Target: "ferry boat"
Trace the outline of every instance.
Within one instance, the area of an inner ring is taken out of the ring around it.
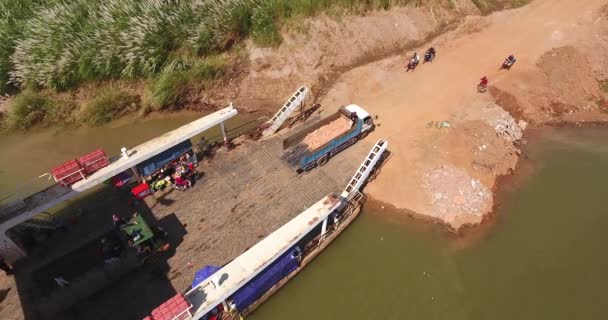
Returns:
[[[339,195],[331,194],[325,197],[211,275],[183,294],[178,294],[155,309],[143,320],[172,320],[201,319],[205,320],[240,319],[250,314],[299,272],[319,254],[344,230],[353,222],[358,215],[366,198],[360,191],[367,181],[375,175],[379,166],[386,159],[388,142],[380,139],[374,146],[354,175],[344,191]]]

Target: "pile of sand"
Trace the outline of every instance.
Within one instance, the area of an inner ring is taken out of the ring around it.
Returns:
[[[308,150],[312,150],[316,149],[320,147],[332,139],[348,131],[351,127],[352,121],[344,116],[341,117],[318,129],[307,135],[302,142],[304,144],[308,146]]]

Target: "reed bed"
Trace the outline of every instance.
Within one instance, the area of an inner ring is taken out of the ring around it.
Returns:
[[[65,90],[89,80],[117,78],[152,77],[180,64],[184,56],[197,56],[213,54],[226,50],[250,35],[259,45],[267,46],[278,45],[281,41],[280,29],[283,20],[294,17],[310,17],[332,8],[359,14],[374,9],[385,9],[396,5],[419,4],[422,0],[0,0],[0,93],[16,88],[49,88]]]

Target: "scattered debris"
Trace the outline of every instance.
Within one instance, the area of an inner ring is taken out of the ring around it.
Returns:
[[[438,122],[437,125],[438,128],[448,128],[452,127],[451,123],[447,121],[440,121],[442,122]]]
[[[528,122],[524,120],[519,120],[517,124],[518,124],[519,128],[523,131],[525,131],[528,125]]]
[[[519,141],[523,135],[522,131],[527,127],[527,122],[523,120],[517,122],[509,113],[499,106],[495,104],[489,104],[483,110],[481,118],[495,130],[498,136],[499,136],[510,142]]]
[[[427,192],[432,195],[431,201],[440,216],[444,216],[448,214],[453,215],[472,214],[480,216],[490,211],[492,204],[492,192],[478,180],[472,178],[465,172],[452,166],[444,165],[430,170],[425,174],[424,188]]]
[[[498,135],[507,140],[512,142],[521,139],[523,135],[520,127],[516,124],[514,119],[508,114],[504,115],[503,113],[496,121],[496,125],[494,127]]]
[[[438,128],[451,128],[452,126],[452,124],[448,121],[431,121],[426,124],[427,129],[428,128],[432,128],[434,126]]]

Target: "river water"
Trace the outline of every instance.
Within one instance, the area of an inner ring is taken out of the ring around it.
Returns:
[[[290,319],[502,319],[608,319],[607,299],[608,277],[608,242],[606,238],[608,227],[608,212],[604,200],[608,178],[608,132],[604,129],[560,129],[560,132],[546,132],[526,145],[527,159],[523,161],[516,177],[508,179],[498,200],[501,205],[492,221],[480,228],[468,231],[465,236],[452,235],[440,226],[416,221],[372,203],[366,207],[362,215],[322,254],[248,319],[261,320]]]

